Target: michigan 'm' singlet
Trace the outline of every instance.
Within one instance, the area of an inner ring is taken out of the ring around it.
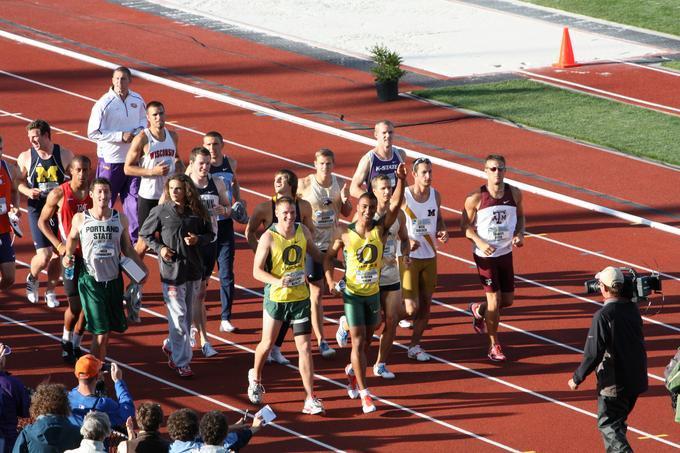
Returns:
[[[233,204],[233,188],[232,186],[234,178],[234,174],[227,157],[223,155],[223,161],[221,165],[217,166],[211,165],[210,170],[210,174],[214,177],[218,177],[224,181],[226,187],[227,195],[228,200],[230,205]],[[218,221],[225,220],[229,220],[232,218],[225,218],[222,216],[218,216],[217,219]]]
[[[59,211],[59,229],[62,241],[66,242],[69,232],[70,234],[72,221],[75,214],[79,212],[84,212],[92,207],[92,201],[87,190],[85,192],[85,197],[82,199],[78,199],[72,189],[69,182],[65,182],[61,186],[63,193],[62,205]],[[76,254],[81,255],[80,245],[76,251]]]
[[[380,230],[378,226],[374,226],[369,233],[368,239],[356,233],[356,223],[352,223],[348,227],[347,233],[349,244],[344,244],[343,252],[346,270],[345,269],[346,290],[353,294],[361,296],[370,296],[379,292],[380,274],[382,265],[383,247],[383,243],[380,236]]]
[[[367,177],[365,181],[367,190],[371,191],[371,183],[372,179],[381,174],[388,176],[390,180],[390,184],[393,189],[396,185],[396,171],[400,163],[403,162],[400,155],[393,146],[392,151],[392,157],[387,160],[383,160],[377,156],[377,154],[372,150],[367,153],[369,160],[369,169]]]
[[[12,187],[12,180],[8,165],[4,160],[0,159],[0,234],[9,233],[11,229],[8,214],[12,198],[11,199]]]
[[[331,186],[327,188],[320,185],[316,179],[312,174],[311,179],[310,193],[303,198],[310,203],[312,208],[312,218],[315,229],[314,236],[314,242],[318,249],[324,251],[329,248],[333,232],[338,220],[338,215],[333,204],[333,200],[340,196],[341,187],[335,176],[332,176]]]
[[[148,152],[144,154],[141,160],[140,167],[147,169],[152,169],[158,165],[169,165],[169,172],[164,176],[145,176],[141,177],[138,191],[138,195],[143,198],[150,200],[158,200],[163,192],[165,181],[175,173],[175,161],[177,154],[176,146],[169,131],[164,127],[165,140],[160,141],[153,137],[149,129],[145,128],[143,131],[147,138],[148,144]]]
[[[268,292],[269,300],[281,303],[302,301],[309,298],[309,289],[306,282],[305,269],[306,241],[301,224],[296,224],[294,237],[288,240],[278,232],[274,223],[269,229],[272,239],[272,244],[270,250],[271,268],[269,272],[278,279],[287,274],[291,279],[289,286],[283,287],[273,284],[268,284]]]
[[[202,202],[210,215],[212,228],[214,233],[213,242],[217,241],[218,223],[218,217],[215,213],[215,207],[219,205],[219,194],[213,178],[209,174],[208,179],[208,183],[205,188],[196,187]]]
[[[418,241],[420,245],[417,249],[410,252],[411,258],[420,259],[428,259],[436,256],[436,236],[438,216],[438,210],[436,200],[435,191],[432,187],[427,200],[423,203],[416,201],[411,192],[410,187],[405,190],[405,196],[406,206],[402,209],[406,215],[407,221],[406,225],[409,237]]]
[[[79,229],[81,248],[86,271],[98,282],[106,282],[115,279],[119,276],[120,249],[120,239],[123,229],[118,212],[113,209],[111,217],[101,220],[94,219],[88,209],[84,213],[84,220]]]
[[[52,155],[46,159],[42,159],[34,148],[30,148],[31,156],[31,160],[29,169],[27,175],[27,183],[30,188],[36,188],[40,190],[40,198],[36,199],[28,198],[27,205],[37,210],[41,210],[45,203],[47,196],[51,190],[57,187],[64,182],[66,178],[64,169],[61,158],[61,147],[57,144],[53,144],[53,148]]]
[[[503,196],[499,199],[493,198],[484,184],[480,189],[481,195],[480,205],[477,212],[476,219],[476,232],[481,238],[495,249],[493,255],[486,255],[473,244],[474,253],[478,256],[483,257],[496,257],[506,255],[512,251],[512,240],[515,230],[517,222],[517,207],[510,186],[506,183],[504,186],[504,191]]]

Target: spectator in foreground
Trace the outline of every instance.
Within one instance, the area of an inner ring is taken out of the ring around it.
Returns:
[[[18,417],[28,417],[30,404],[28,392],[20,380],[12,376],[6,370],[6,358],[11,352],[9,346],[0,343],[0,453],[10,453],[18,435],[17,431]]]
[[[83,436],[82,440],[79,447],[75,449],[65,451],[65,453],[96,453],[100,452],[107,453],[108,450],[104,444],[104,440],[111,434],[111,426],[109,418],[106,413],[98,411],[91,411],[85,415],[80,432]]]
[[[219,411],[211,411],[202,416],[199,427],[200,434],[203,439],[203,444],[199,451],[202,453],[226,453],[227,451],[224,445],[228,432],[228,423],[225,415]]]
[[[137,410],[136,416],[136,420],[140,430],[136,437],[130,436],[130,440],[123,442],[118,445],[118,453],[137,452],[150,452],[159,453],[168,451],[170,444],[168,441],[160,436],[159,429],[163,420],[163,412],[161,407],[158,403],[146,402],[141,404]]]
[[[13,449],[13,453],[45,453],[64,450],[78,447],[81,437],[78,427],[72,424],[68,418],[70,412],[67,394],[63,385],[46,383],[38,386],[31,399],[30,416],[35,420],[33,424],[28,425],[20,432]]]
[[[171,414],[167,421],[168,428],[168,432],[173,442],[170,446],[169,453],[186,453],[198,451],[203,445],[202,439],[198,437],[199,433],[199,420],[197,414],[193,410],[187,409],[181,409]],[[262,418],[255,417],[251,426],[246,426],[247,418],[245,415],[238,423],[229,427],[227,436],[223,444],[225,449],[233,451],[238,451],[248,444],[253,435],[260,430],[262,423]]]
[[[97,381],[102,367],[102,362],[90,353],[81,357],[76,363],[75,374],[78,379],[78,386],[69,393],[68,398],[72,414],[70,419],[73,424],[81,427],[84,418],[87,413],[94,410],[106,413],[112,426],[124,426],[127,418],[135,415],[134,403],[125,383],[122,379],[122,371],[116,363],[112,363],[110,374],[115,386],[117,400],[96,394]]]

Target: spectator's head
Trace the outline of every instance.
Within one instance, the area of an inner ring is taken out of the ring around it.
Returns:
[[[599,280],[601,287],[603,297],[619,297],[623,288],[624,278],[622,271],[618,268],[610,266],[604,269],[594,277]]]
[[[200,434],[206,445],[222,445],[228,433],[228,423],[225,415],[219,411],[210,411],[201,418],[200,425]]]
[[[91,411],[85,415],[80,432],[84,439],[87,439],[95,441],[103,441],[111,432],[111,426],[109,418],[105,412],[95,411]]]
[[[74,372],[79,381],[85,381],[90,382],[97,378],[102,367],[102,362],[91,354],[86,354],[79,358],[76,363]]]
[[[139,427],[143,430],[149,432],[159,431],[158,430],[163,420],[163,412],[161,407],[158,403],[148,402],[144,402],[138,408],[136,414],[136,420]]]
[[[63,385],[54,383],[43,383],[37,387],[31,398],[30,415],[34,420],[39,416],[48,414],[65,417],[70,415],[70,408],[67,393]]]
[[[199,430],[199,422],[197,414],[193,410],[187,409],[180,409],[170,414],[167,423],[168,432],[172,440],[187,441],[192,441],[198,436]]]

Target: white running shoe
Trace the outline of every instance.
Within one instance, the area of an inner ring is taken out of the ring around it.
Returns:
[[[192,326],[190,330],[190,344],[191,348],[195,348],[196,346],[196,336],[198,332],[197,328]]]
[[[38,291],[39,287],[39,283],[37,279],[33,278],[29,272],[26,279],[26,292],[27,298],[30,303],[37,303],[39,299],[39,295]]]
[[[348,364],[345,368],[345,373],[347,377],[348,382],[347,389],[348,395],[351,399],[355,399],[359,396],[359,392],[358,385],[354,371],[351,364]]]
[[[230,322],[229,320],[222,320],[220,324],[219,331],[224,332],[231,333],[235,331],[237,329]]]
[[[416,345],[409,348],[407,353],[409,358],[415,360],[422,362],[430,360],[430,356],[422,349],[420,345]]]
[[[372,400],[371,396],[367,394],[367,395],[361,397],[362,405],[362,409],[364,414],[370,413],[376,411],[377,409]]]
[[[321,413],[326,413],[321,400],[315,397],[311,398],[306,398],[304,406],[302,412],[306,414],[310,414],[313,415]]]
[[[411,328],[412,328],[412,323],[410,320],[406,319],[403,319],[399,321],[399,327],[406,329]]]
[[[203,355],[207,358],[212,357],[218,354],[218,351],[214,349],[210,343],[206,342],[201,348]]]
[[[336,353],[335,349],[331,348],[328,343],[324,340],[319,345],[319,350],[321,354],[322,358],[327,359],[333,358],[336,354]]]
[[[286,365],[290,364],[290,360],[285,357],[281,352],[280,348],[276,347],[273,347],[270,351],[267,361],[268,363],[275,362],[282,365]]]
[[[373,372],[375,376],[381,377],[385,379],[393,379],[395,378],[395,374],[387,369],[386,364],[384,363],[378,363],[373,366]]]
[[[350,337],[349,331],[345,330],[342,326],[347,323],[346,315],[342,315],[339,320],[339,324],[336,333],[336,340],[338,345],[342,348],[346,347],[349,341]]]
[[[55,292],[54,291],[50,291],[45,293],[45,297],[46,303],[49,308],[58,308],[60,304]]]
[[[252,404],[261,404],[263,400],[263,395],[265,391],[264,387],[260,383],[255,380],[255,370],[251,368],[248,372],[248,397]]]

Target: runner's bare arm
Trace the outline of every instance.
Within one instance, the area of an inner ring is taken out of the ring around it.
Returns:
[[[245,200],[241,200],[240,189],[240,184],[239,184],[236,171],[237,167],[237,162],[234,158],[227,157],[231,167],[233,175],[232,182],[232,195],[233,201],[241,201],[245,206]]]
[[[259,229],[261,225],[266,226],[264,223],[266,216],[269,211],[269,202],[265,202],[257,205],[252,214],[245,229],[245,234],[249,247],[255,252],[258,246],[257,230]]]
[[[232,209],[229,203],[225,181],[220,178],[213,178],[218,193],[219,201],[218,206],[215,207],[215,213],[222,216],[229,217],[231,214]],[[214,233],[217,234],[217,232]]]
[[[387,211],[384,217],[383,226],[386,232],[389,229],[396,219],[401,206],[404,200],[407,173],[405,163],[400,163],[396,171],[397,183],[389,202]]]
[[[333,277],[334,266],[334,262],[336,258],[339,251],[343,248],[342,234],[334,239],[332,243],[324,257],[323,264],[324,272],[329,290],[332,294],[335,294],[335,286],[336,282]]]
[[[312,218],[312,211],[311,204],[307,201],[302,199],[298,199],[298,205],[300,209],[300,214],[303,226],[306,226],[309,231],[312,235],[315,233],[315,229]]]
[[[139,166],[140,161],[144,153],[144,149],[148,142],[146,134],[140,133],[132,140],[126,159],[124,166],[124,173],[129,176],[142,176],[146,177],[163,174],[163,172],[158,169],[158,166],[152,169],[144,169]]]
[[[253,277],[260,282],[267,284],[281,284],[281,279],[275,277],[264,269],[268,255],[269,255],[272,241],[270,232],[265,230],[257,244],[253,266]]]
[[[49,225],[49,221],[57,212],[59,208],[59,205],[64,196],[62,187],[56,187],[49,193],[45,204],[40,214],[38,222],[38,226],[40,230],[55,248],[59,254],[63,256],[66,249],[65,245],[54,233]]]
[[[315,262],[319,263],[323,263],[324,261],[325,254],[322,253],[314,243],[313,236],[306,227],[307,226],[302,225],[302,230],[306,240],[307,244],[307,251],[311,256]]]
[[[128,231],[129,227],[129,222],[127,218],[123,213],[119,213],[121,223],[123,227],[123,230],[121,234],[121,251],[123,254],[125,256],[132,259],[140,268],[144,270],[145,276],[142,282],[146,281],[149,274],[149,271],[142,259],[139,256],[135,250],[130,240]]]
[[[35,199],[40,198],[40,190],[37,188],[30,188],[27,181],[29,166],[30,168],[30,151],[23,151],[19,156],[17,160],[18,170],[19,170],[18,187],[19,192],[28,198]]]
[[[84,213],[76,213],[73,218],[70,231],[66,242],[65,251],[62,259],[62,263],[64,267],[69,267],[73,265],[73,256],[80,242],[79,234],[79,230],[84,218]]]
[[[512,241],[512,244],[517,247],[522,247],[524,243],[525,221],[524,209],[523,202],[523,197],[520,189],[511,186],[512,195],[515,201],[516,207],[517,222]]]
[[[350,186],[350,195],[355,198],[358,198],[367,190],[362,187],[367,176],[369,171],[369,159],[367,155],[364,155],[360,160],[356,170],[352,178]]]
[[[19,184],[21,176],[18,166],[8,163],[8,166],[12,180],[11,193],[11,202],[12,206],[11,210],[15,215],[20,216],[21,215],[20,206],[20,197]]]
[[[340,193],[340,199],[341,205],[340,212],[344,217],[348,217],[352,212],[352,208],[353,208],[350,197],[350,185],[346,181],[342,187]]]
[[[485,242],[477,233],[475,227],[477,210],[478,210],[481,200],[481,194],[478,189],[466,198],[461,220],[461,230],[465,235],[465,237],[472,241],[478,248],[488,255],[492,254],[495,249]]]
[[[439,241],[443,243],[447,242],[449,238],[449,234],[442,214],[441,205],[441,197],[439,192],[435,189],[435,196],[437,207],[437,229],[436,236]]]
[[[169,131],[170,134],[175,145],[176,152],[175,163],[175,174],[181,174],[185,173],[186,167],[179,154],[179,145],[178,143],[179,139],[178,134],[174,131]]]
[[[64,168],[68,173],[68,170],[72,160],[73,160],[74,156],[73,152],[67,149],[62,147],[61,150],[61,161]]]

